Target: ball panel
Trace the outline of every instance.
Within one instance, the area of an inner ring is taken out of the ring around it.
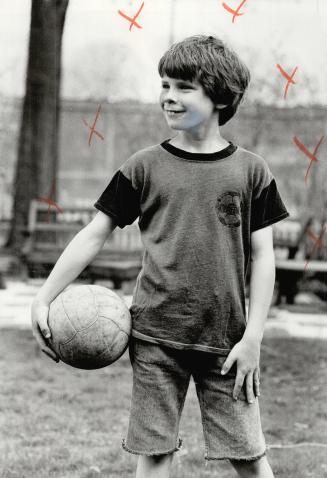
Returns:
[[[99,290],[96,295],[96,300],[99,317],[100,316],[109,318],[117,324],[117,326],[130,335],[131,331],[131,321],[130,314],[129,310],[127,306],[119,296],[109,289],[110,295],[108,294],[106,290]],[[97,286],[101,289],[103,288]]]
[[[128,346],[129,340],[129,334],[127,334],[123,331],[119,330],[119,331],[113,340],[110,352],[113,359],[111,363],[119,358],[124,353]]]
[[[107,315],[100,315],[98,316],[107,319],[105,320],[109,320],[114,323],[115,323],[116,327],[127,335],[131,335],[131,319],[127,316],[121,314],[120,316],[116,317],[110,317]]]
[[[110,321],[106,318],[98,318],[93,324],[86,329],[77,332],[73,338],[69,342],[59,344],[59,355],[63,361],[75,367],[89,369],[100,368],[110,364],[117,359],[119,354],[121,354],[121,350],[128,342],[129,336],[119,329],[114,322]]]
[[[97,310],[95,297],[91,290],[87,287],[80,285],[69,289],[62,294],[63,307],[73,326],[77,330],[81,330],[93,323],[97,316],[98,311]]]
[[[115,310],[110,309],[110,307],[106,307],[106,308],[101,310],[101,313],[99,313],[99,317],[103,317],[115,323],[117,327],[123,331],[127,334],[130,335],[131,331],[131,320],[129,315],[124,312],[120,312]]]
[[[51,304],[48,319],[48,324],[52,334],[52,338],[54,337],[57,339],[54,341],[68,341],[73,338],[76,333],[76,330],[71,323],[63,306],[61,293],[59,296],[57,296]]]

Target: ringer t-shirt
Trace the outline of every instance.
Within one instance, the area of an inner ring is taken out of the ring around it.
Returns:
[[[192,349],[227,355],[231,349],[242,337],[246,327],[245,288],[245,278],[251,251],[251,233],[286,218],[289,214],[279,194],[275,180],[265,160],[259,156],[231,143],[225,148],[215,153],[203,154],[187,152],[172,145],[167,141],[144,149],[132,155],[114,174],[104,191],[94,205],[99,210],[112,217],[120,228],[133,223],[137,218],[144,250],[142,267],[137,279],[130,310],[132,318],[132,335],[140,339],[180,349]]]

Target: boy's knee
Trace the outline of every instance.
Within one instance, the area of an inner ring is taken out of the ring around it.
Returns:
[[[173,456],[173,452],[169,452],[171,453],[167,453],[158,455],[140,455],[139,459],[153,465],[164,464],[165,462],[169,462],[172,460]]]
[[[137,465],[136,478],[168,478],[170,475],[171,461],[173,456],[173,452],[169,454],[153,455],[150,456],[146,455],[140,455],[138,461]]]
[[[164,460],[171,460],[173,456],[173,452],[169,452],[171,453],[167,453],[159,455],[153,455],[153,457],[154,459],[159,461]]]
[[[257,459],[251,460],[230,460],[231,464],[236,468],[245,469],[250,471],[254,471],[258,470],[260,466],[260,462],[261,458]]]
[[[269,464],[266,455],[253,460],[230,460],[231,463],[240,476],[249,477],[256,477],[273,478],[273,474]]]
[[[167,461],[171,460],[173,456],[173,452],[169,452],[171,453],[166,453],[158,455],[151,455],[150,458],[151,458],[155,461]]]

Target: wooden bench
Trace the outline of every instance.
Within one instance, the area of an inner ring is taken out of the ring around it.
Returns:
[[[96,208],[70,207],[62,207],[62,213],[52,207],[49,212],[46,204],[33,200],[30,206],[28,223],[27,238],[22,254],[22,259],[26,265],[29,277],[47,276],[63,251],[70,241],[83,227],[89,223],[97,212]],[[92,262],[87,266],[79,278],[86,278],[93,283],[97,279],[110,279],[113,283],[115,288],[120,288],[123,281],[135,279],[141,269],[143,249],[137,224],[133,224],[123,229],[117,227],[108,239],[102,249]]]
[[[277,305],[281,303],[283,296],[288,304],[293,304],[295,297],[299,290],[299,286],[300,280],[308,280],[315,278],[324,282],[327,276],[327,260],[317,260],[314,255],[311,261],[310,254],[314,244],[312,240],[308,241],[308,237],[306,233],[312,222],[312,217],[303,223],[297,220],[289,219],[273,225],[274,237],[274,243],[276,271],[276,281],[278,284],[278,293],[276,301]]]

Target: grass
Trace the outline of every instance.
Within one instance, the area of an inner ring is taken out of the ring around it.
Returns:
[[[132,376],[127,354],[109,368],[95,371],[83,371],[50,361],[37,349],[30,331],[3,329],[0,338],[0,383],[0,478],[91,478],[95,477],[130,478],[134,476],[137,458],[121,449],[121,440],[127,431]],[[327,350],[325,341],[303,340],[286,338],[264,339],[261,360],[262,387],[260,403],[263,429],[268,445],[312,443],[327,443],[327,379],[326,366]],[[233,477],[235,473],[229,463],[224,461],[204,463],[204,448],[200,416],[193,382],[190,387],[182,417],[180,432],[183,439],[183,449],[174,457],[172,478]],[[277,478],[322,478],[327,476],[327,460],[326,447],[303,445],[292,448],[269,448],[268,457]]]

